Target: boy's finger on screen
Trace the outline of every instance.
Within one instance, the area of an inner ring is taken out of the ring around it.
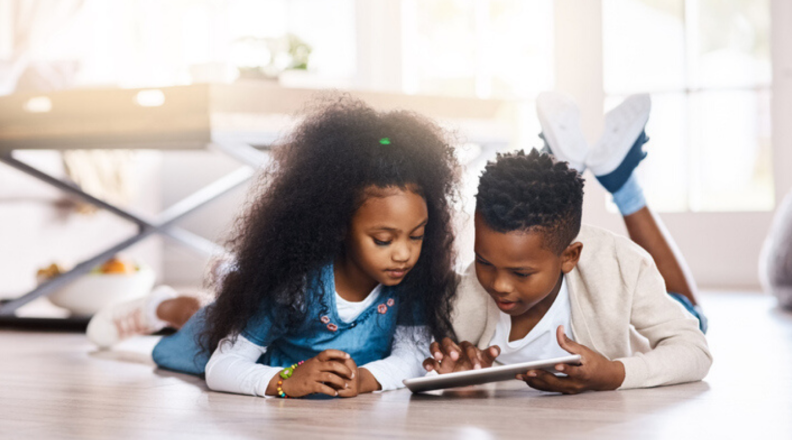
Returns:
[[[435,360],[440,361],[442,360],[443,356],[440,346],[441,345],[437,342],[432,342],[430,345],[430,353],[431,353]]]
[[[350,358],[349,354],[345,352],[339,350],[331,349],[326,349],[320,353],[317,357],[319,360],[324,362],[335,359],[338,360],[345,360]]]
[[[465,353],[471,364],[473,369],[480,369],[482,366],[482,359],[480,354],[480,350],[470,344],[469,346],[465,347]]]
[[[455,361],[459,359],[459,356],[462,350],[460,348],[457,344],[453,342],[450,338],[447,337],[443,339],[442,344],[443,352],[448,355],[451,359]]]
[[[482,351],[482,355],[485,361],[490,363],[490,364],[498,357],[500,353],[500,349],[498,345],[494,345],[487,348],[489,349]]]

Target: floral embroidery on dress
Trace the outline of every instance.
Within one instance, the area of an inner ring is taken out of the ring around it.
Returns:
[[[384,314],[387,312],[388,308],[386,305],[387,304],[380,304],[377,309],[380,314]]]
[[[393,306],[395,302],[393,298],[389,298],[387,301],[387,306],[391,307]]]
[[[331,321],[330,320],[329,316],[325,315],[320,318],[320,319],[323,324],[327,324]]]
[[[337,331],[338,328],[337,325],[331,323],[327,325],[327,327],[329,330],[334,332]]]

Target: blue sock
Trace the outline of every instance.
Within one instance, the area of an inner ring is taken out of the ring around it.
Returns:
[[[646,206],[646,201],[641,187],[637,179],[632,172],[625,183],[617,191],[612,194],[614,202],[623,216],[626,216],[634,213]]]
[[[606,188],[610,193],[615,194],[628,180],[641,160],[645,158],[647,153],[643,152],[642,147],[649,139],[646,135],[645,131],[642,131],[619,166],[615,170],[608,174],[603,176],[595,176],[602,186]]]

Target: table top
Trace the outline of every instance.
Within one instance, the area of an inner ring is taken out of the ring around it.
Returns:
[[[257,145],[269,145],[290,128],[305,105],[320,94],[330,92],[311,89],[286,88],[266,81],[229,84],[201,84],[144,89],[81,89],[42,93],[22,93],[0,97],[0,152],[22,149],[202,149],[213,142],[231,141]],[[357,91],[349,93],[379,110],[404,109],[415,111],[454,127],[462,128],[463,134],[470,142],[508,142],[511,130],[510,122],[514,116],[513,105],[507,101],[412,95],[380,92]]]

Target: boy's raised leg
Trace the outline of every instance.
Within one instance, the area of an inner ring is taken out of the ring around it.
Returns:
[[[645,95],[637,95],[626,99],[624,103],[613,110],[606,117],[606,129],[602,139],[592,150],[589,157],[597,160],[588,167],[594,172],[599,182],[613,195],[613,199],[623,217],[630,238],[652,256],[666,284],[667,291],[678,300],[700,320],[702,330],[706,331],[707,322],[696,300],[697,286],[683,257],[661,220],[649,208],[640,185],[634,171],[638,164],[646,155],[641,146],[648,141],[644,128],[650,109],[649,97]]]

